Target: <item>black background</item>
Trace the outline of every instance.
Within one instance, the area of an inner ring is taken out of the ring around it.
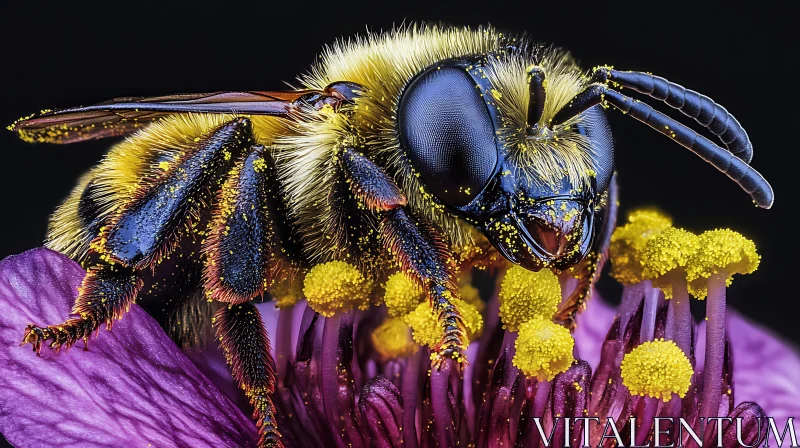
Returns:
[[[797,342],[800,334],[795,323],[800,309],[796,295],[798,239],[795,197],[799,172],[793,155],[797,147],[796,74],[791,68],[797,47],[796,26],[788,23],[791,14],[771,8],[764,2],[752,2],[746,7],[734,7],[732,2],[689,2],[657,1],[620,3],[556,1],[449,3],[431,1],[413,5],[396,2],[334,2],[313,4],[307,1],[218,2],[206,5],[198,1],[183,5],[144,2],[64,3],[4,2],[0,27],[2,35],[0,122],[5,125],[36,110],[94,103],[114,97],[225,90],[277,90],[307,68],[323,45],[343,36],[389,28],[402,22],[429,21],[465,25],[490,24],[512,32],[528,31],[535,39],[570,49],[586,68],[607,63],[619,68],[649,71],[708,95],[732,111],[748,131],[756,149],[753,165],[771,181],[777,196],[773,210],[758,210],[736,185],[684,149],[643,126],[620,115],[612,116],[623,210],[654,204],[673,215],[676,225],[697,231],[728,226],[755,240],[764,259],[757,273],[737,279],[729,292],[729,304]],[[1,257],[41,245],[49,214],[67,194],[81,174],[99,160],[112,142],[107,140],[64,146],[26,145],[9,132],[0,132]],[[614,294],[615,286],[608,280],[603,287],[607,294]]]

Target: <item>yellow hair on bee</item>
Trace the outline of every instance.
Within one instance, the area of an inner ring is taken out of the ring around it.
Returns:
[[[586,138],[571,129],[580,119],[575,118],[554,129],[546,128],[556,113],[570,102],[585,86],[581,71],[568,53],[558,50],[542,50],[535,61],[523,54],[513,54],[498,58],[491,58],[485,73],[492,83],[492,100],[497,103],[503,123],[499,135],[511,152],[511,156],[521,161],[520,166],[525,167],[523,174],[537,184],[557,188],[565,171],[571,184],[578,190],[589,185],[589,173],[593,171],[593,149]],[[540,125],[540,136],[528,136],[527,110],[530,100],[528,70],[532,65],[540,66],[545,72],[546,99]]]
[[[82,194],[95,175],[95,168],[82,176],[64,203],[59,206],[51,216],[46,239],[45,246],[51,249],[62,253],[73,259],[80,260],[87,254],[92,238],[88,228],[84,226],[79,213],[79,208]]]

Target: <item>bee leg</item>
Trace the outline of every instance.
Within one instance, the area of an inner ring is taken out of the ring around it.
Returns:
[[[44,328],[34,325],[27,327],[22,343],[31,343],[38,354],[44,341],[52,339],[51,347],[57,349],[63,346],[70,347],[79,339],[85,339],[104,322],[110,327],[111,322],[122,317],[143,287],[143,279],[148,271],[156,269],[164,258],[194,235],[200,214],[229,171],[233,159],[253,144],[252,125],[247,118],[237,118],[212,130],[193,148],[187,151],[167,169],[143,179],[138,188],[116,216],[106,225],[92,244],[89,255],[95,261],[88,271],[73,309],[74,317],[59,325],[52,325]],[[186,257],[196,256],[189,252]]]
[[[275,364],[270,351],[269,340],[258,310],[248,302],[267,291],[273,277],[279,274],[284,266],[281,251],[283,225],[278,202],[277,177],[274,161],[264,147],[255,144],[235,166],[222,189],[215,208],[209,235],[204,244],[204,252],[207,256],[204,272],[204,286],[206,293],[211,299],[228,303],[215,317],[216,336],[231,368],[233,376],[254,407],[254,415],[260,436],[259,447],[282,447],[276,422],[275,409],[272,398],[276,382]]]
[[[121,318],[123,314],[129,310],[143,284],[142,280],[138,278],[132,270],[117,265],[101,264],[91,268],[83,280],[80,290],[81,292],[72,310],[72,314],[77,316],[68,319],[62,324],[43,327],[31,324],[25,330],[22,344],[31,343],[38,355],[43,343],[51,339],[50,347],[58,351],[62,346],[68,349],[81,339],[87,342],[90,335],[104,323],[111,330],[113,321]]]
[[[270,351],[270,343],[259,312],[254,306],[248,303],[227,306],[220,310],[214,318],[217,338],[228,362],[232,369],[233,376],[255,409],[253,416],[257,423],[259,436],[258,447],[283,447],[276,424],[275,407],[271,398],[276,384],[275,364]]]
[[[403,208],[399,207],[388,212],[381,224],[381,233],[384,239],[384,246],[398,261],[402,269],[413,278],[417,279],[427,294],[444,330],[443,338],[433,349],[439,358],[434,359],[434,366],[438,367],[445,357],[449,357],[462,364],[466,363],[465,354],[467,343],[466,333],[463,319],[451,300],[457,296],[452,258],[444,236],[433,224],[409,216]]]
[[[407,198],[397,185],[373,162],[352,148],[345,148],[340,156],[340,161],[346,179],[354,196],[370,210],[385,214],[380,226],[384,246],[398,261],[403,270],[418,281],[426,292],[444,330],[443,338],[433,349],[438,357],[433,364],[438,364],[447,356],[465,364],[466,333],[462,317],[451,300],[458,296],[451,253],[444,235],[432,224],[409,216],[403,207],[407,204]]]
[[[577,265],[571,270],[578,282],[574,290],[570,295],[561,305],[555,317],[557,321],[571,330],[576,329],[576,319],[578,314],[585,309],[587,303],[591,296],[594,286],[598,280],[608,256],[608,250],[616,222],[618,203],[618,189],[615,174],[611,180],[606,201],[607,205],[599,218],[598,233],[590,253]]]

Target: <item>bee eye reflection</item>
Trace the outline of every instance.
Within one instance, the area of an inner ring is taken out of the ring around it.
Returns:
[[[464,206],[484,188],[495,169],[498,160],[495,138],[495,130],[487,108],[474,82],[462,68],[450,67],[431,68],[410,84],[402,98],[399,109],[398,120],[401,142],[414,168],[419,172],[424,183],[437,198],[451,206]]]

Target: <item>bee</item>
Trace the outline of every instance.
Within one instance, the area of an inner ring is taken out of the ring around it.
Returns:
[[[655,75],[601,66],[585,72],[567,52],[487,29],[413,26],[341,42],[328,47],[295,90],[231,92],[118,99],[90,106],[42,112],[10,126],[25,141],[63,144],[125,135],[82,180],[52,218],[47,245],[83,263],[88,271],[69,319],[54,326],[29,325],[24,338],[38,352],[47,340],[52,348],[68,347],[123,316],[135,299],[148,309],[169,312],[184,298],[195,295],[224,304],[216,315],[217,336],[235,377],[255,408],[262,446],[280,446],[271,395],[276,380],[267,337],[251,302],[281,285],[297,285],[308,268],[329,261],[345,261],[377,280],[398,269],[414,279],[427,295],[443,329],[441,341],[432,349],[435,364],[449,357],[463,362],[467,340],[462,318],[453,303],[458,294],[456,275],[468,267],[512,262],[531,270],[571,271],[580,283],[555,317],[569,327],[586,301],[608,246],[617,208],[613,138],[606,114],[615,109],[652,128],[708,162],[743,188],[759,207],[770,208],[774,194],[765,179],[749,165],[753,149],[745,130],[727,110],[705,96]],[[716,136],[721,145],[623,92],[622,88],[670,105]]]

